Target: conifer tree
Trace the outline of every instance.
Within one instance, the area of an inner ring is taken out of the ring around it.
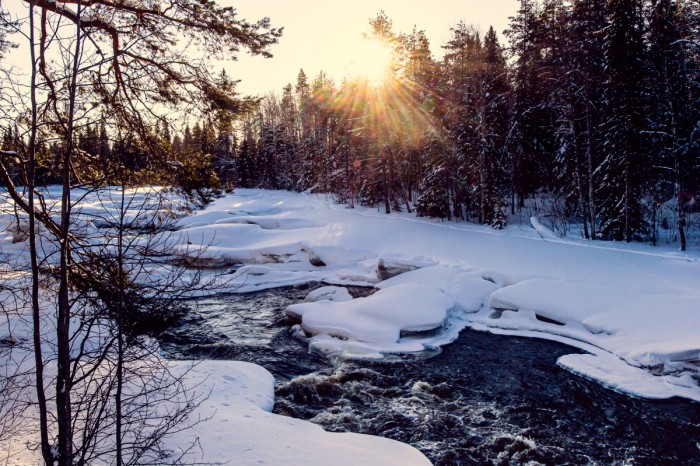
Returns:
[[[492,223],[495,209],[499,210],[505,193],[503,188],[507,185],[507,175],[506,156],[507,138],[510,127],[510,89],[508,81],[505,58],[494,29],[490,27],[484,39],[483,56],[483,63],[481,94],[478,101],[481,114],[479,120],[479,202],[479,220],[483,223]]]
[[[649,45],[650,78],[648,84],[650,88],[650,113],[652,141],[655,157],[653,164],[663,169],[654,175],[657,197],[653,202],[658,203],[672,197],[676,205],[676,222],[680,249],[685,252],[687,245],[685,229],[686,223],[685,211],[687,200],[685,195],[693,158],[697,161],[698,144],[694,139],[693,133],[697,130],[695,126],[700,119],[700,106],[697,101],[698,93],[694,91],[693,76],[697,77],[698,63],[691,58],[687,39],[692,36],[688,19],[677,2],[670,0],[654,0],[649,17]]]
[[[613,0],[608,3],[608,25],[605,31],[605,63],[606,81],[604,85],[604,100],[603,104],[604,118],[602,125],[604,143],[602,147],[604,158],[602,165],[604,172],[597,195],[600,200],[601,234],[605,237],[629,242],[635,237],[643,237],[647,227],[647,216],[642,200],[648,169],[648,152],[644,149],[645,111],[645,97],[643,67],[646,52],[643,37],[642,6],[640,0]]]

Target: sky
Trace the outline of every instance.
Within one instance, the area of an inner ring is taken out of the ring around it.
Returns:
[[[383,10],[393,22],[395,32],[411,32],[414,26],[425,31],[430,41],[433,54],[438,57],[442,55],[441,46],[450,38],[450,29],[461,20],[484,31],[492,24],[503,44],[505,40],[502,33],[509,23],[508,17],[514,15],[520,5],[518,0],[293,0],[220,0],[220,4],[235,7],[242,18],[252,21],[269,16],[274,27],[284,27],[284,34],[279,43],[271,48],[274,58],[268,59],[241,54],[238,61],[223,65],[233,78],[242,80],[237,88],[241,93],[263,95],[271,91],[280,92],[285,83],[294,83],[301,67],[311,80],[322,70],[337,81],[357,67],[362,66],[363,56],[366,52],[363,43],[362,33],[369,31],[368,21]]]
[[[218,62],[213,65],[225,69],[232,78],[240,80],[238,92],[250,95],[265,95],[271,92],[280,93],[284,85],[295,82],[300,69],[304,70],[310,81],[322,70],[329,76],[337,81],[363,67],[368,67],[366,42],[362,36],[369,31],[369,20],[383,10],[392,21],[394,33],[409,33],[415,28],[426,31],[434,57],[442,56],[441,46],[450,38],[450,29],[461,21],[485,31],[493,24],[502,44],[506,41],[502,33],[519,7],[519,0],[217,0],[221,6],[231,6],[237,9],[239,17],[254,22],[264,17],[270,17],[273,27],[284,27],[284,34],[279,43],[270,48],[275,58],[267,59],[240,52],[237,61]],[[24,70],[28,53],[24,39],[15,36],[14,40],[20,43],[20,47],[9,54],[8,61]],[[25,6],[18,1],[3,6],[16,14],[26,14]]]

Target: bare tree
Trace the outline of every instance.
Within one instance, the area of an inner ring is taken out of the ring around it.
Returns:
[[[152,154],[150,172],[164,169],[167,158],[153,127],[171,112],[205,103],[238,112],[256,100],[222,93],[207,66],[210,58],[230,58],[242,49],[269,57],[268,47],[276,42],[282,30],[271,28],[268,18],[253,24],[237,18],[235,9],[218,7],[214,2],[187,0],[114,2],[110,0],[23,0],[28,9],[26,24],[31,52],[31,103],[25,123],[30,138],[24,153],[3,151],[0,158],[0,176],[13,202],[27,220],[31,267],[31,303],[34,338],[35,380],[40,420],[41,453],[46,464],[88,464],[114,455],[116,464],[162,463],[157,443],[196,406],[177,376],[138,361],[154,351],[127,332],[130,319],[126,303],[154,309],[177,298],[176,289],[190,291],[199,284],[197,278],[175,270],[160,281],[143,283],[144,262],[134,262],[134,250],[139,258],[164,256],[165,237],[155,235],[156,241],[138,242],[138,249],[125,244],[126,218],[124,214],[125,197],[120,204],[116,233],[106,238],[97,250],[81,230],[82,219],[76,207],[83,198],[72,198],[74,187],[92,188],[106,184],[114,173],[77,147],[77,130],[97,112],[109,115],[113,125],[133,135]],[[56,139],[58,152],[53,169],[62,182],[58,215],[35,188],[37,134]],[[57,314],[52,330],[55,347],[56,376],[47,395],[43,368],[54,355],[44,354],[40,293],[52,293]],[[18,156],[24,190],[18,189],[8,161]],[[176,407],[171,413],[161,411],[169,404]],[[48,280],[44,291],[40,291],[40,280]],[[47,233],[42,237],[38,232],[39,223]],[[55,412],[48,407],[51,400],[55,403]],[[123,177],[118,180],[125,185],[130,181]],[[37,95],[46,103],[38,105]]]

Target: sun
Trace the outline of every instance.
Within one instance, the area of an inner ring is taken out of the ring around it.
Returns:
[[[365,38],[354,47],[351,54],[350,69],[352,75],[365,80],[371,85],[378,86],[385,82],[390,72],[393,59],[393,55],[389,46],[385,43],[375,39]]]

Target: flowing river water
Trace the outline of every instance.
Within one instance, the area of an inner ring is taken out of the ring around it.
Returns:
[[[163,352],[171,358],[244,360],[266,367],[276,377],[276,413],[309,420],[331,431],[348,431],[383,436],[411,444],[423,452],[433,463],[441,465],[497,464],[618,465],[700,465],[700,404],[683,400],[649,401],[627,397],[556,367],[557,357],[577,351],[562,344],[536,339],[509,337],[464,330],[457,340],[432,357],[401,357],[388,362],[366,361],[334,362],[308,351],[306,343],[294,337],[283,311],[289,304],[301,302],[313,286],[299,286],[239,295],[214,296],[189,303],[191,310],[180,322],[159,336]],[[367,294],[363,289],[350,289],[352,295]]]

